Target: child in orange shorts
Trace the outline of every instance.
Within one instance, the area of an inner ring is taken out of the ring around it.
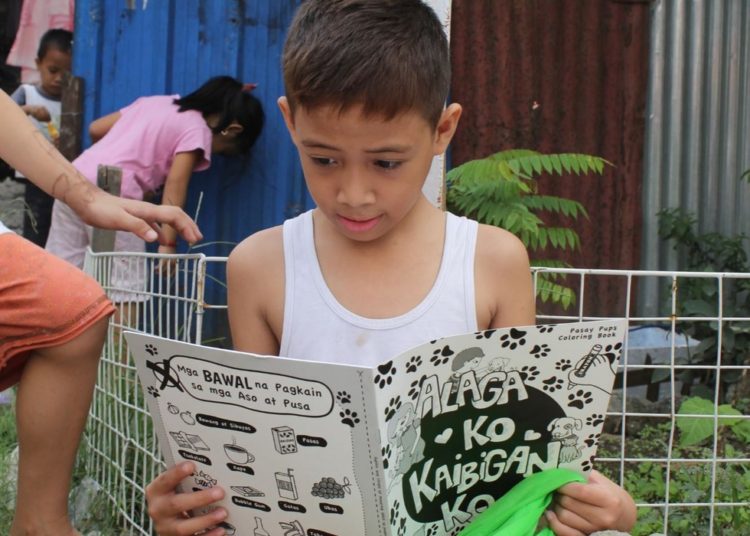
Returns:
[[[78,269],[14,234],[0,222],[0,390],[18,383],[16,413],[19,449],[18,490],[15,513],[10,535],[68,536],[79,535],[69,521],[67,503],[75,456],[90,404],[108,316],[115,310],[99,285]],[[161,237],[156,222],[169,223],[190,243],[201,238],[193,221],[178,207],[155,205],[111,196],[101,191],[79,174],[44,138],[5,93],[0,92],[0,156],[49,194],[67,203],[85,222],[99,227],[131,231],[149,242]]]

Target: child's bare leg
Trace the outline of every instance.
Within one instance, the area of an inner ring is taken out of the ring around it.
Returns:
[[[17,424],[19,443],[18,491],[15,514],[11,532],[12,536],[30,535],[57,536],[79,535],[71,526],[68,514],[67,503],[75,457],[92,398],[98,362],[108,321],[105,317],[68,343],[35,351],[27,362],[18,388],[17,401]]]

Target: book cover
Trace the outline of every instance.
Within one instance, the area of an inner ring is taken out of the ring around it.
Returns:
[[[197,471],[182,483],[182,492],[220,485],[227,493],[221,504],[231,512],[224,527],[235,536],[346,536],[354,534],[381,536],[436,536],[454,534],[525,476],[548,468],[565,467],[585,474],[590,472],[628,326],[624,319],[498,329],[443,338],[420,345],[373,368],[255,355],[194,345],[137,333],[126,333],[166,463],[195,462]]]

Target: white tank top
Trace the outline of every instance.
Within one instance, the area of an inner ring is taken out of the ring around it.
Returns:
[[[51,99],[42,94],[36,86],[32,84],[22,84],[21,87],[24,92],[25,105],[32,105],[36,106],[41,105],[46,107],[49,112],[51,118],[50,122],[40,122],[30,115],[29,119],[44,136],[49,142],[53,141],[48,127],[49,123],[53,124],[55,128],[59,131],[61,114],[61,101]],[[16,171],[15,176],[19,178],[25,178],[20,172]]]
[[[474,256],[478,225],[475,221],[446,213],[446,229],[442,260],[434,285],[421,303],[406,313],[392,318],[375,319],[363,317],[353,313],[340,304],[325,283],[317,258],[314,242],[312,210],[284,223],[283,234],[285,269],[285,302],[280,355],[300,359],[372,366],[380,364],[415,346],[441,337],[477,331],[474,285]]]

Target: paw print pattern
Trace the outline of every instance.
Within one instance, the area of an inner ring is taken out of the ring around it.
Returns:
[[[478,340],[485,339],[489,339],[493,336],[492,335],[497,331],[493,329],[491,330],[487,330],[475,333],[475,338]]]
[[[454,351],[450,349],[449,345],[447,345],[442,348],[438,348],[433,351],[433,354],[430,360],[433,365],[436,366],[443,365],[449,361],[450,356],[454,355]]]
[[[586,424],[590,426],[598,426],[604,422],[604,418],[603,415],[599,414],[592,414],[586,418]]]
[[[548,392],[553,393],[562,388],[564,384],[564,380],[555,376],[552,376],[542,381],[543,385],[543,390]]]
[[[587,438],[583,441],[588,447],[592,447],[598,443],[600,436],[600,434],[589,434]]]
[[[542,345],[536,344],[538,345],[534,345],[530,351],[530,354],[534,356],[536,359],[548,357],[550,353],[550,347],[546,344],[540,344]]]
[[[549,333],[553,331],[554,326],[550,325],[539,325],[537,326],[536,326],[538,331],[543,334],[545,333]]]
[[[383,458],[383,467],[384,469],[388,469],[391,455],[392,452],[390,444],[385,445],[387,446],[381,448],[381,454]]]
[[[509,332],[501,336],[500,340],[502,348],[508,348],[512,351],[518,347],[523,346],[527,343],[525,337],[527,333],[526,331],[511,328]]]
[[[398,501],[394,501],[393,505],[391,506],[389,520],[389,525],[394,526],[396,522],[398,517],[399,503]]]
[[[398,410],[402,406],[401,397],[397,395],[395,398],[391,398],[385,411],[385,418],[386,422],[391,420]]]
[[[154,356],[158,355],[158,351],[157,347],[151,344],[146,344],[145,347],[145,351],[152,356]]]
[[[393,377],[396,372],[396,369],[391,360],[389,362],[382,364],[377,367],[377,373],[374,380],[375,384],[379,386],[382,390],[386,385],[390,385],[392,383]]]
[[[537,378],[539,374],[539,369],[535,366],[524,366],[518,371],[521,377],[524,382],[529,382],[533,381]]]
[[[158,398],[160,395],[159,390],[153,386],[149,386],[147,390],[149,394],[153,396],[154,398]]]
[[[412,381],[409,388],[408,395],[411,400],[415,400],[418,398],[421,387],[427,375],[423,375],[417,380]]]
[[[406,367],[406,373],[412,373],[416,372],[418,368],[422,365],[422,361],[421,356],[412,356],[409,360]]]
[[[343,405],[344,404],[349,404],[351,401],[351,396],[348,392],[344,391],[338,391],[336,397],[339,403]]]
[[[438,529],[436,525],[430,525],[427,530],[425,534],[425,536],[435,536],[437,533]]]
[[[397,535],[400,536],[405,536],[406,530],[406,519],[405,517],[401,517],[399,521],[399,527],[398,525]]]
[[[572,364],[570,360],[568,359],[560,359],[555,365],[556,370],[565,371],[571,368],[572,368]]]
[[[594,400],[591,397],[591,392],[582,389],[578,389],[575,393],[570,394],[568,397],[568,406],[577,408],[582,410],[585,405],[589,404]]]
[[[353,428],[354,426],[360,422],[357,412],[349,409],[345,409],[339,413],[341,418],[341,422]]]
[[[591,470],[593,466],[594,456],[592,456],[587,460],[586,460],[582,463],[581,468],[584,472],[587,472]]]
[[[610,365],[614,363],[619,356],[621,352],[622,347],[622,343],[618,343],[614,345],[609,344],[605,346],[602,353],[609,361]]]

